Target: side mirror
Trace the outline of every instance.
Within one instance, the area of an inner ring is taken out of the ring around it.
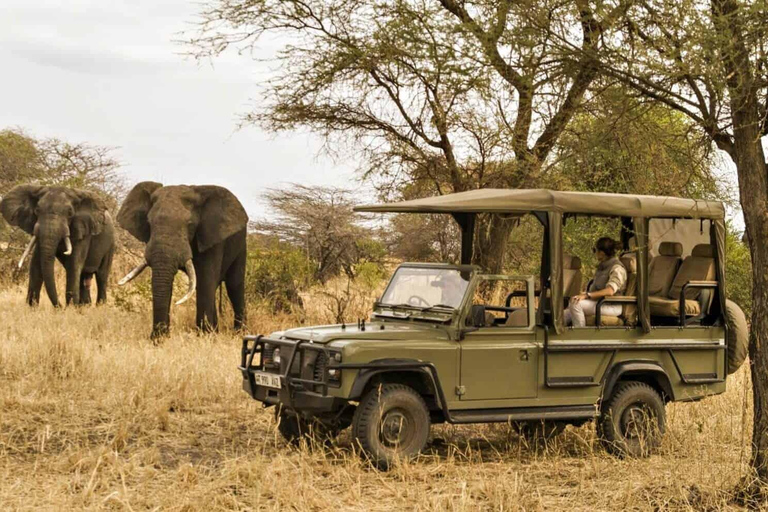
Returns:
[[[477,328],[485,326],[485,313],[486,313],[484,305],[473,305],[470,312],[469,319],[470,327],[474,327]]]

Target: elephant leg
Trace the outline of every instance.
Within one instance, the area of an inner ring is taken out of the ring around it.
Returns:
[[[38,250],[34,250],[33,253],[30,264],[30,268],[27,298],[27,304],[31,306],[35,306],[39,304],[40,296],[43,283],[40,261],[40,256]]]
[[[98,291],[97,298],[97,304],[102,304],[106,303],[107,297],[107,292],[108,280],[111,270],[113,255],[113,251],[110,251],[102,262],[96,274],[96,278]]]
[[[246,308],[245,303],[245,266],[247,253],[243,252],[233,263],[228,270],[225,281],[228,296],[233,308],[234,314],[234,329],[241,330],[244,326],[246,318],[245,315]]]
[[[66,304],[80,305],[81,279],[84,259],[80,260],[79,247],[74,250],[72,254],[63,261],[66,271]]]
[[[216,306],[216,292],[220,282],[223,248],[220,246],[211,249],[205,253],[199,255],[193,261],[197,277],[197,291],[196,295],[197,305],[196,326],[203,331],[208,332],[218,329],[218,320]]]
[[[197,311],[196,324],[199,329],[205,332],[215,331],[218,327],[218,320],[215,300],[217,285],[215,281],[211,282],[201,283],[198,277],[197,298]]]
[[[81,274],[80,293],[80,304],[86,305],[91,303],[91,285],[93,277],[93,274]]]

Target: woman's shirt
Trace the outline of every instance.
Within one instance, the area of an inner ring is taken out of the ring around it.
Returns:
[[[611,259],[604,261],[599,264],[593,281],[588,291],[593,292],[609,288],[613,290],[614,295],[619,295],[626,289],[627,279],[627,270],[616,256]]]

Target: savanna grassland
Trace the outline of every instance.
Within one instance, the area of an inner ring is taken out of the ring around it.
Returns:
[[[47,302],[36,309],[26,307],[21,287],[0,293],[0,510],[69,510],[92,509],[141,510],[239,510],[243,509],[292,510],[530,510],[549,509],[590,510],[689,510],[734,508],[731,491],[746,471],[749,456],[750,394],[746,368],[729,378],[728,393],[698,403],[669,405],[667,433],[661,453],[642,460],[621,460],[604,453],[591,426],[571,428],[553,441],[530,445],[503,426],[436,426],[428,451],[420,458],[384,473],[373,469],[359,457],[345,431],[334,446],[288,447],[276,431],[271,413],[241,391],[241,377],[237,370],[241,342],[233,331],[201,336],[192,332],[194,305],[188,304],[174,312],[172,336],[157,347],[147,339],[151,312],[110,305],[94,308],[54,310]],[[254,332],[271,331],[297,322],[288,315],[277,318],[251,309],[249,323]]]

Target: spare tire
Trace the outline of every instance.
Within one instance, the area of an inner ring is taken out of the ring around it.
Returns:
[[[730,300],[726,300],[726,306],[725,311],[728,328],[727,336],[728,356],[728,375],[736,372],[746,359],[748,351],[749,333],[747,322],[744,312],[737,304]]]

